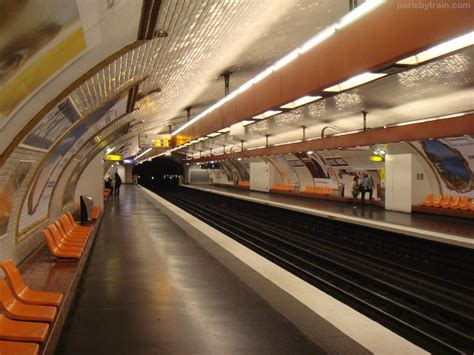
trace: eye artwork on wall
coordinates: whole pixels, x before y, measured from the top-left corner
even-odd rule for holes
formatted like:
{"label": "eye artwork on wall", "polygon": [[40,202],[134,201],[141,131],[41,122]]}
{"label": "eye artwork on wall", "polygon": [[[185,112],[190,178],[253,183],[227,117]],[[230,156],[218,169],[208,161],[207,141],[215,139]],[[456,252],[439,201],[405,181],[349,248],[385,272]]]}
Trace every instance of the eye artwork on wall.
{"label": "eye artwork on wall", "polygon": [[13,170],[4,187],[0,191],[0,237],[4,236],[7,232],[8,225],[11,215],[15,198],[16,198],[29,171],[35,162],[33,161],[20,161]]}
{"label": "eye artwork on wall", "polygon": [[5,0],[0,2],[0,62],[0,128],[6,123],[20,103],[42,86],[49,79],[68,63],[86,50],[87,47],[75,0]]}

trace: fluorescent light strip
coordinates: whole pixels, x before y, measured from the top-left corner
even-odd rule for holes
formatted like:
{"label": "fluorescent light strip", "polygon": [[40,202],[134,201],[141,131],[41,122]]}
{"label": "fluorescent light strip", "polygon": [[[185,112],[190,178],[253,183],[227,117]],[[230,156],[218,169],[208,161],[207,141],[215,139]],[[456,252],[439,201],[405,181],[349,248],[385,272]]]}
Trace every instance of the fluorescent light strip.
{"label": "fluorescent light strip", "polygon": [[421,52],[413,56],[409,57],[397,62],[397,64],[408,65],[416,65],[424,62],[444,55],[461,49],[469,46],[474,44],[474,31],[456,38],[445,42],[431,48],[427,50]]}
{"label": "fluorescent light strip", "polygon": [[250,151],[251,150],[262,149],[267,147],[265,146],[260,146],[256,147],[248,148],[246,150]]}
{"label": "fluorescent light strip", "polygon": [[294,140],[296,141],[285,142],[281,143],[273,144],[273,146],[278,146],[290,144],[302,142],[302,140]]}
{"label": "fluorescent light strip", "polygon": [[286,104],[280,107],[280,108],[287,109],[294,109],[300,106],[313,102],[322,98],[322,96],[304,96],[292,102]]}
{"label": "fluorescent light strip", "polygon": [[226,127],[226,128],[221,129],[216,132],[222,133],[226,133],[230,131],[230,127]]}
{"label": "fluorescent light strip", "polygon": [[345,81],[333,86],[327,88],[322,91],[327,92],[340,92],[362,85],[372,81],[378,79],[387,75],[386,73],[376,73],[366,72],[353,77]]}
{"label": "fluorescent light strip", "polygon": [[310,39],[301,46],[285,56],[271,66],[260,73],[252,79],[248,81],[231,93],[180,127],[175,130],[171,135],[175,135],[196,122],[217,108],[221,106],[226,102],[232,99],[249,88],[254,84],[260,81],[271,74],[272,72],[277,70],[291,62],[299,56],[321,43],[331,36],[337,31],[348,26],[387,1],[385,0],[366,0],[365,2],[340,19],[337,23],[330,26]]}
{"label": "fluorescent light strip", "polygon": [[261,114],[252,117],[255,119],[257,119],[259,120],[267,118],[278,114],[282,112],[281,110],[269,110]]}
{"label": "fluorescent light strip", "polygon": [[151,151],[152,148],[147,148],[146,150],[141,153],[141,154],[134,158],[137,159],[144,155],[150,151]]}
{"label": "fluorescent light strip", "polygon": [[254,120],[244,120],[240,122],[244,127],[255,122]]}
{"label": "fluorescent light strip", "polygon": [[222,134],[223,133],[215,132],[213,133],[211,133],[206,136],[208,137],[216,137]]}
{"label": "fluorescent light strip", "polygon": [[434,117],[416,120],[408,121],[385,126],[387,127],[402,126],[415,124],[420,123],[428,122],[432,121],[441,120],[458,117],[464,116],[470,113],[455,113],[457,114],[452,114]]}
{"label": "fluorescent light strip", "polygon": [[376,8],[387,2],[386,0],[370,0],[365,2],[359,6],[355,8],[346,15],[339,20],[336,24],[336,31],[342,30],[344,28],[348,26]]}

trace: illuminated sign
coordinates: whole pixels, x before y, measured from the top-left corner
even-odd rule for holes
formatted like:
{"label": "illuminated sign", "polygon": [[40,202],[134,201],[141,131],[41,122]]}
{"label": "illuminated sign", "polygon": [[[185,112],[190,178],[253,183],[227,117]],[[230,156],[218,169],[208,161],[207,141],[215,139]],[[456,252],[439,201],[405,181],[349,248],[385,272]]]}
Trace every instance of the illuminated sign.
{"label": "illuminated sign", "polygon": [[175,146],[179,146],[186,143],[192,139],[192,137],[190,136],[186,136],[179,135],[174,137],[176,140]]}
{"label": "illuminated sign", "polygon": [[379,162],[383,161],[383,157],[378,155],[371,155],[370,158],[371,161],[375,162]]}
{"label": "illuminated sign", "polygon": [[108,154],[110,155],[105,155],[104,160],[111,161],[118,161],[122,160],[122,156],[120,155],[114,155]]}
{"label": "illuminated sign", "polygon": [[150,134],[144,133],[139,135],[139,147],[142,148],[167,148],[171,147],[171,135],[165,134]]}

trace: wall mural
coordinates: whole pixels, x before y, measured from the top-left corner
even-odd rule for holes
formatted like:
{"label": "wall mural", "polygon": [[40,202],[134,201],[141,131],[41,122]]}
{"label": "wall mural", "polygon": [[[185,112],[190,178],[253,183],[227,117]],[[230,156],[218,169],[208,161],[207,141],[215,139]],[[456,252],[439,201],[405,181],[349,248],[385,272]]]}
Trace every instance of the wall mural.
{"label": "wall mural", "polygon": [[20,161],[16,166],[7,181],[7,182],[2,191],[0,191],[0,237],[4,236],[7,232],[8,225],[13,207],[14,201],[28,173],[35,162],[36,161]]}
{"label": "wall mural", "polygon": [[294,187],[299,187],[299,180],[295,170],[286,160],[285,156],[277,156],[269,158],[269,159],[273,164],[279,173],[282,179],[282,182],[286,184],[292,184],[296,186]]}
{"label": "wall mural", "polygon": [[34,149],[47,152],[51,147],[60,137],[63,134],[79,120],[82,119],[69,97],[61,102],[44,117],[22,141],[21,146],[28,149]]}
{"label": "wall mural", "polygon": [[[21,102],[38,89],[50,78],[68,63],[86,50],[87,46],[80,20],[76,0],[5,0],[0,2],[0,30],[2,34],[0,38],[0,128],[7,122]],[[19,22],[22,26],[16,26]]]}
{"label": "wall mural", "polygon": [[324,163],[321,159],[313,159],[315,155],[309,155],[305,153],[295,153],[295,154],[306,166],[310,172],[313,177],[313,179],[328,179],[329,177],[326,167]]}
{"label": "wall mural", "polygon": [[20,234],[24,233],[26,229],[35,223],[48,217],[48,204],[54,187],[61,172],[71,158],[89,138],[93,136],[96,132],[116,118],[121,114],[125,112],[126,102],[125,98],[121,100],[117,99],[110,102],[92,114],[74,127],[71,132],[56,145],[43,162],[30,187],[26,200],[23,204],[19,222],[19,228]]}
{"label": "wall mural", "polygon": [[466,194],[474,198],[474,138],[470,136],[463,136],[461,137],[453,137],[436,140],[427,140],[414,143],[425,156],[441,179],[444,193]]}
{"label": "wall mural", "polygon": [[240,177],[239,181],[248,181],[250,180],[249,171],[241,162],[242,161],[234,160],[233,161],[229,161],[230,164],[233,165],[238,172],[238,174]]}
{"label": "wall mural", "polygon": [[63,209],[73,202],[74,198],[74,195],[77,183],[82,173],[90,162],[97,154],[111,143],[120,138],[121,135],[123,135],[123,129],[118,129],[103,140],[98,142],[94,139],[90,140],[81,150],[77,155],[74,160],[76,160],[78,163],[74,169],[70,176],[64,192],[63,197],[62,203]]}

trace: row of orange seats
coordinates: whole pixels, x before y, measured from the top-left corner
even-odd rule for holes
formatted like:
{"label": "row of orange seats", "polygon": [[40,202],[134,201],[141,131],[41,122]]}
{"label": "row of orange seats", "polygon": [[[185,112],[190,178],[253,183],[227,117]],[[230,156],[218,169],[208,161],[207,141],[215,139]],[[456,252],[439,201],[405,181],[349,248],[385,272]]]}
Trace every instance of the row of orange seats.
{"label": "row of orange seats", "polygon": [[272,187],[272,190],[285,191],[293,191],[294,187],[294,185],[292,184],[277,184]]}
{"label": "row of orange seats", "polygon": [[240,181],[239,184],[239,186],[248,187],[250,187],[250,181]]}
{"label": "row of orange seats", "polygon": [[474,199],[470,200],[468,196],[460,196],[442,195],[440,194],[436,195],[430,194],[426,196],[425,201],[419,204],[421,206],[433,207],[458,210],[469,210],[474,211]]}
{"label": "row of orange seats", "polygon": [[71,213],[63,214],[57,221],[47,226],[43,231],[44,236],[51,254],[59,258],[78,259],[82,256],[92,231],[91,226],[80,226],[75,222]]}
{"label": "row of orange seats", "polygon": [[23,280],[19,271],[15,265],[11,260],[6,260],[0,264],[6,276],[7,281],[0,277],[0,307],[2,311],[0,315],[0,354],[5,355],[16,354],[35,355],[39,353],[40,349],[39,344],[45,342],[50,327],[49,323],[53,322],[57,314],[57,307],[59,307],[63,299],[63,294],[58,292],[50,292],[33,290],[28,287]]}
{"label": "row of orange seats", "polygon": [[305,193],[313,195],[317,195],[328,196],[332,194],[332,189],[331,187],[315,186],[306,186],[305,190],[302,192]]}

